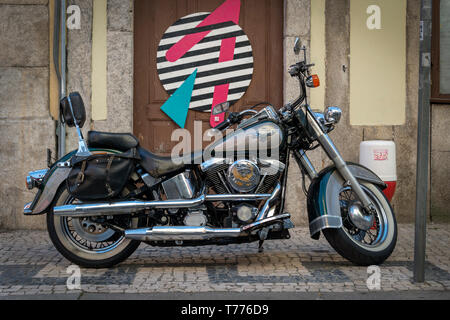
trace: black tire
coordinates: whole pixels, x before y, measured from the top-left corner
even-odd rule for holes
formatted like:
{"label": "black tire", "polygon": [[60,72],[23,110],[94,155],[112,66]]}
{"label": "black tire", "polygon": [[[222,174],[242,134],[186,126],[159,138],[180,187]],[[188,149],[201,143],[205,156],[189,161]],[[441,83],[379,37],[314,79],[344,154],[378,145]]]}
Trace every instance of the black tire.
{"label": "black tire", "polygon": [[359,183],[373,194],[378,201],[377,205],[382,207],[384,211],[387,226],[386,237],[383,242],[373,247],[360,243],[351,236],[343,227],[338,229],[326,229],[322,230],[325,237],[329,243],[339,254],[353,263],[362,266],[377,265],[383,263],[392,253],[395,247],[397,239],[397,224],[393,210],[388,200],[382,191],[375,185],[369,183],[361,182]]}
{"label": "black tire", "polygon": [[[55,217],[53,213],[53,209],[56,205],[64,205],[70,196],[64,184],[58,191],[47,215],[47,227],[50,238],[55,247],[66,259],[79,266],[89,268],[107,268],[115,265],[127,259],[138,247],[140,243],[139,241],[122,238],[122,240],[114,247],[110,250],[105,252],[91,252],[77,245],[66,231],[64,231],[64,224],[67,218],[61,217]],[[139,224],[135,220],[134,223]]]}

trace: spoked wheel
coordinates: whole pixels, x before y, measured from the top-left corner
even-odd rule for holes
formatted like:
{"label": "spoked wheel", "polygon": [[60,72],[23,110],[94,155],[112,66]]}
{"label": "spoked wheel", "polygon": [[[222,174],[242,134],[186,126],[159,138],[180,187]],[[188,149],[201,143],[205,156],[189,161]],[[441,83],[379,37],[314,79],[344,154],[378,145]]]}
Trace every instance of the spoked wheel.
{"label": "spoked wheel", "polygon": [[[53,215],[53,208],[47,216],[47,226],[50,237],[57,250],[66,258],[72,262],[83,267],[96,268],[100,268],[109,267],[121,262],[133,253],[138,247],[140,242],[124,238],[123,233],[108,227],[97,217],[87,218],[58,217]],[[62,188],[58,193],[52,206],[53,207],[77,202],[77,200],[70,196],[66,188]],[[138,218],[132,218],[129,216],[118,216],[114,218],[114,224],[126,228],[136,228],[138,225]]]}
{"label": "spoked wheel", "polygon": [[362,215],[362,206],[355,192],[349,187],[343,187],[339,194],[339,199],[341,210],[341,214],[343,225],[341,229],[327,229],[323,230],[324,235],[332,247],[340,254],[352,262],[359,265],[366,265],[379,264],[385,261],[391,254],[395,247],[397,236],[397,226],[393,210],[383,192],[376,186],[372,184],[364,182],[360,182],[361,187],[375,207],[375,214],[372,216]]}

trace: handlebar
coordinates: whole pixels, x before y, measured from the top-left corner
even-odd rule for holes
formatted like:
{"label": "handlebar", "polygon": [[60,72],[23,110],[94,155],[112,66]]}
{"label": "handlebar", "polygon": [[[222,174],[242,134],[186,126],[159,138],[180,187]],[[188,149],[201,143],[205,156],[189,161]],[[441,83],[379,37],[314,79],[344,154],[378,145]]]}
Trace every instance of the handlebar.
{"label": "handlebar", "polygon": [[230,119],[227,119],[215,127],[213,128],[221,131],[223,130],[230,126],[231,124],[229,120]]}
{"label": "handlebar", "polygon": [[241,121],[243,117],[249,114],[255,114],[259,113],[255,110],[249,109],[239,112],[240,113],[232,112],[230,113],[227,119],[215,127],[213,128],[221,131],[227,128],[231,125],[232,125]]}

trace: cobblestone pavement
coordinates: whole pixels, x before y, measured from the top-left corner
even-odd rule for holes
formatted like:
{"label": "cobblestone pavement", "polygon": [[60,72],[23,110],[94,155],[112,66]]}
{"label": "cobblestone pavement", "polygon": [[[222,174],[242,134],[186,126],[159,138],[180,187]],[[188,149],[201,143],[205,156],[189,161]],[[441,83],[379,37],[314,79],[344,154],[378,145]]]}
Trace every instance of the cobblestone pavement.
{"label": "cobblestone pavement", "polygon": [[[243,245],[213,246],[185,248],[163,248],[153,247],[142,244],[136,252],[122,264],[110,269],[81,269],[81,290],[69,290],[66,285],[69,275],[67,269],[71,264],[58,253],[51,243],[45,231],[16,231],[0,232],[0,297],[16,295],[59,295],[79,293],[108,293],[203,292],[369,292],[366,282],[369,275],[367,268],[355,266],[339,256],[328,244],[323,237],[318,241],[310,240],[308,228],[296,228],[291,231],[292,239],[265,241],[263,253],[258,253],[257,243]],[[427,246],[426,283],[416,284],[412,282],[414,235],[414,225],[399,225],[399,238],[393,255],[380,267],[381,275],[381,287],[379,291],[441,290],[447,296],[450,285],[450,224],[428,225]]]}

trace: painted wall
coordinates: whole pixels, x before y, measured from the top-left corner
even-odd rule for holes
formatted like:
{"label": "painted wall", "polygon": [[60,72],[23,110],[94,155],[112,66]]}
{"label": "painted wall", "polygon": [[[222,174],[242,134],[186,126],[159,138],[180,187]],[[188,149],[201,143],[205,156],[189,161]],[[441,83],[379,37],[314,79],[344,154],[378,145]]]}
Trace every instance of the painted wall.
{"label": "painted wall", "polygon": [[350,0],[350,121],[351,125],[403,125],[405,121],[406,93],[406,75],[405,71],[406,59],[406,0]]}

